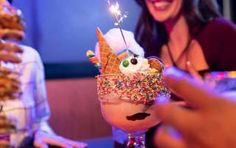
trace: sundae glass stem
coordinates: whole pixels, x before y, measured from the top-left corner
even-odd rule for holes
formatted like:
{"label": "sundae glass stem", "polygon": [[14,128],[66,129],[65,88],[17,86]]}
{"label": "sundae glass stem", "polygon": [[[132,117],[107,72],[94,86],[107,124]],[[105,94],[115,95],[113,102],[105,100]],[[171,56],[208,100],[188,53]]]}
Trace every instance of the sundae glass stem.
{"label": "sundae glass stem", "polygon": [[128,133],[128,137],[127,148],[145,148],[145,133],[143,132],[137,132],[135,133]]}

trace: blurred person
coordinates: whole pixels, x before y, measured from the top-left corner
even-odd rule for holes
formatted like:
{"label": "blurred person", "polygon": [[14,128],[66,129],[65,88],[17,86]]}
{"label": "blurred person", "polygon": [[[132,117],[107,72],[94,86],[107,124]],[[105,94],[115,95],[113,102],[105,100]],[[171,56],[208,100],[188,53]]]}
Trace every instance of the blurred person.
{"label": "blurred person", "polygon": [[167,66],[174,66],[185,71],[187,71],[194,76],[199,73],[206,71],[225,71],[236,70],[236,62],[234,53],[236,49],[234,45],[236,41],[236,29],[235,24],[223,18],[219,11],[219,7],[216,0],[136,0],[142,9],[142,11],[136,28],[135,35],[137,42],[145,49],[145,56],[159,56]]}

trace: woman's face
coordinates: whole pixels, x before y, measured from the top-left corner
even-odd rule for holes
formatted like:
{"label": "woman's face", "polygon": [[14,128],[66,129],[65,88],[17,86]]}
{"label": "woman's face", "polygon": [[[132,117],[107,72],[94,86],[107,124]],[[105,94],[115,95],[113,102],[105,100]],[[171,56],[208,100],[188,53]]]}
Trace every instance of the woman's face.
{"label": "woman's face", "polygon": [[178,16],[178,15],[180,12],[182,5],[183,0],[145,0],[146,2],[147,7],[150,13],[156,21],[163,22],[167,22],[165,21],[171,20]]}

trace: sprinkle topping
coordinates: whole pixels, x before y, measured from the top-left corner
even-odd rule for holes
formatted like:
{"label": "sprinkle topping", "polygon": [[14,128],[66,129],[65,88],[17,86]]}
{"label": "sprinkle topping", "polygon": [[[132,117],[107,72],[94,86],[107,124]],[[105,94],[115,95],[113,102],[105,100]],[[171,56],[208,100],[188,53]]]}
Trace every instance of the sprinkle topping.
{"label": "sprinkle topping", "polygon": [[100,75],[96,77],[97,79],[97,83],[98,95],[100,99],[101,102],[105,102],[109,100],[103,100],[104,96],[111,94],[117,94],[121,100],[132,103],[137,104],[142,104],[149,105],[153,104],[156,99],[159,95],[164,95],[168,97],[169,97],[170,93],[168,89],[165,86],[162,80],[160,73],[150,74],[136,73],[135,75],[129,76],[122,74],[116,74]]}

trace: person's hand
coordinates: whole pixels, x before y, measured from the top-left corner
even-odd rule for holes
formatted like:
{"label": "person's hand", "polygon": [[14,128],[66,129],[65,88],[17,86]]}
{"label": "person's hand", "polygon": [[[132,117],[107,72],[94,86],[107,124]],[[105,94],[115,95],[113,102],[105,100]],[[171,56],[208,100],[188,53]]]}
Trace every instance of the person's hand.
{"label": "person's hand", "polygon": [[[235,135],[236,129],[236,103],[228,100],[215,92],[204,86],[197,81],[189,78],[185,75],[176,70],[171,68],[166,71],[164,75],[164,79],[168,87],[174,91],[177,94],[181,96],[185,101],[192,105],[192,108],[185,108],[172,103],[157,105],[156,112],[158,117],[160,117],[164,124],[168,127],[174,127],[172,128],[164,128],[158,131],[155,136],[155,141],[158,146],[162,148],[187,148],[185,147],[194,148],[219,148],[236,147],[236,139]],[[173,132],[173,128],[177,130],[182,136],[176,136],[175,132]]]}
{"label": "person's hand", "polygon": [[50,144],[51,145],[64,148],[83,148],[87,147],[87,144],[81,142],[77,142],[67,139],[64,138],[60,136],[58,136],[54,134],[50,134],[43,131],[40,131],[40,130],[35,133],[34,146],[38,148],[48,148]]}

